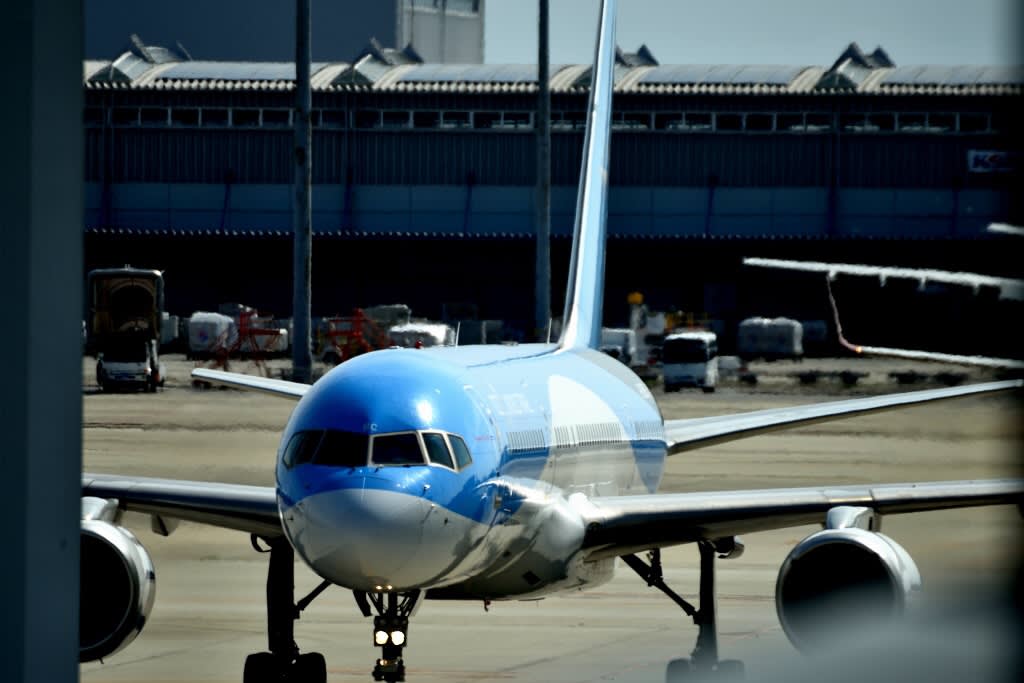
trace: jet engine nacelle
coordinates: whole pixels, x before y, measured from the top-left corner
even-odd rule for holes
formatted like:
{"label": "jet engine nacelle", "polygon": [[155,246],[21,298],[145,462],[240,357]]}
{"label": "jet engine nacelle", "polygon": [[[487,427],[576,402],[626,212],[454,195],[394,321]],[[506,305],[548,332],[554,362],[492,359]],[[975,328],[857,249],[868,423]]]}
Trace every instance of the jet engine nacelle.
{"label": "jet engine nacelle", "polygon": [[825,641],[838,628],[848,631],[853,625],[871,627],[902,614],[921,584],[918,568],[906,550],[883,534],[859,528],[840,528],[820,531],[804,539],[792,550],[781,566],[776,585],[776,607],[780,622],[789,639],[798,649],[807,650]]}
{"label": "jet engine nacelle", "polygon": [[[118,651],[132,642],[144,626],[152,607],[155,595],[155,574],[150,556],[135,536],[130,531],[102,518],[95,518],[85,512],[90,499],[84,499],[80,543],[81,552],[80,587],[80,662],[91,661],[106,657]],[[108,502],[92,499],[98,507]]]}

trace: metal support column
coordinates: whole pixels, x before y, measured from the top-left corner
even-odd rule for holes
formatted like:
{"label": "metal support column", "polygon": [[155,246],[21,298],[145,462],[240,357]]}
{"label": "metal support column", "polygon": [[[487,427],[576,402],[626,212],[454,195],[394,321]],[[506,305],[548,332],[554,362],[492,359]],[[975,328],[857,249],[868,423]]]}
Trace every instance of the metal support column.
{"label": "metal support column", "polygon": [[311,196],[311,153],[312,133],[310,123],[311,97],[310,72],[311,53],[310,40],[310,0],[296,0],[296,55],[295,59],[296,95],[293,123],[295,132],[293,229],[294,233],[293,260],[293,381],[309,383],[312,377],[311,329],[311,259],[312,239]]}
{"label": "metal support column", "polygon": [[549,0],[539,0],[538,31],[538,102],[535,124],[537,140],[537,177],[535,215],[536,235],[535,327],[534,340],[546,342],[546,334],[551,318],[550,229],[551,179],[550,166],[551,152],[550,129],[549,46]]}
{"label": "metal support column", "polygon": [[0,563],[0,680],[6,683],[78,681],[79,669],[79,575],[81,472],[83,229],[82,0],[28,0],[4,4],[4,20],[0,24],[0,63],[4,63],[5,101],[0,110],[0,204],[0,304],[8,332],[0,337],[0,354],[8,363],[0,391],[0,430],[5,438],[0,457],[0,478],[4,483],[7,514],[0,516],[0,536],[4,544],[4,561]]}

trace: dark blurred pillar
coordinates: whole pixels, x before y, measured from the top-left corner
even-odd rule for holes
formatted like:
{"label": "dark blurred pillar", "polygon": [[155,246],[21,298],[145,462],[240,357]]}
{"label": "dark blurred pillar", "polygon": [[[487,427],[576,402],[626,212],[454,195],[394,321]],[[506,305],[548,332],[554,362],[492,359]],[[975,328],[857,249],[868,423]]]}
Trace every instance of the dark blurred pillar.
{"label": "dark blurred pillar", "polygon": [[0,385],[0,465],[4,510],[0,517],[3,557],[0,563],[0,682],[76,681],[78,677],[79,539],[81,449],[83,173],[81,0],[24,0],[5,4],[0,30],[0,74],[5,90],[0,116],[0,303],[4,323],[0,341],[3,375]]}
{"label": "dark blurred pillar", "polygon": [[296,0],[296,94],[294,114],[295,149],[294,159],[293,266],[293,381],[310,383],[312,378],[311,331],[311,275],[312,253],[311,181],[312,169],[312,131],[310,123],[311,101],[311,87],[310,0]]}

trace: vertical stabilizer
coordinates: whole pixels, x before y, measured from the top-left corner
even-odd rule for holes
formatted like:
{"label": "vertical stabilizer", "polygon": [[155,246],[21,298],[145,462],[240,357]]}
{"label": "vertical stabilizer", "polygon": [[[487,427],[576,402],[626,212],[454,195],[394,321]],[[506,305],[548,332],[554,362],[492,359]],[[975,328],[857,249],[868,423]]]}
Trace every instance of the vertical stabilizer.
{"label": "vertical stabilizer", "polygon": [[608,167],[611,127],[611,101],[614,82],[616,0],[604,0],[599,20],[587,115],[587,123],[575,219],[572,254],[561,337],[558,345],[565,348],[599,347],[602,320],[608,181]]}

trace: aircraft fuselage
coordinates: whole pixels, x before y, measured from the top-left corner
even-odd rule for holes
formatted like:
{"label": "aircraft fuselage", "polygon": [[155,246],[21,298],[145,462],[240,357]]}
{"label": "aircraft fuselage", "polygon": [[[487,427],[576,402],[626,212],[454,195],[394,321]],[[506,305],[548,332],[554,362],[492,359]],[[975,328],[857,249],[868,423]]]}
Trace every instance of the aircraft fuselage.
{"label": "aircraft fuselage", "polygon": [[371,592],[429,589],[435,597],[483,598],[534,597],[561,590],[599,585],[611,577],[612,561],[583,562],[577,552],[585,532],[578,510],[594,497],[655,492],[662,475],[666,450],[662,418],[646,385],[624,365],[597,351],[559,349],[551,344],[504,347],[471,347],[381,351],[356,358],[327,373],[299,402],[285,430],[278,455],[277,490],[283,525],[298,554],[321,576],[347,588]]}

